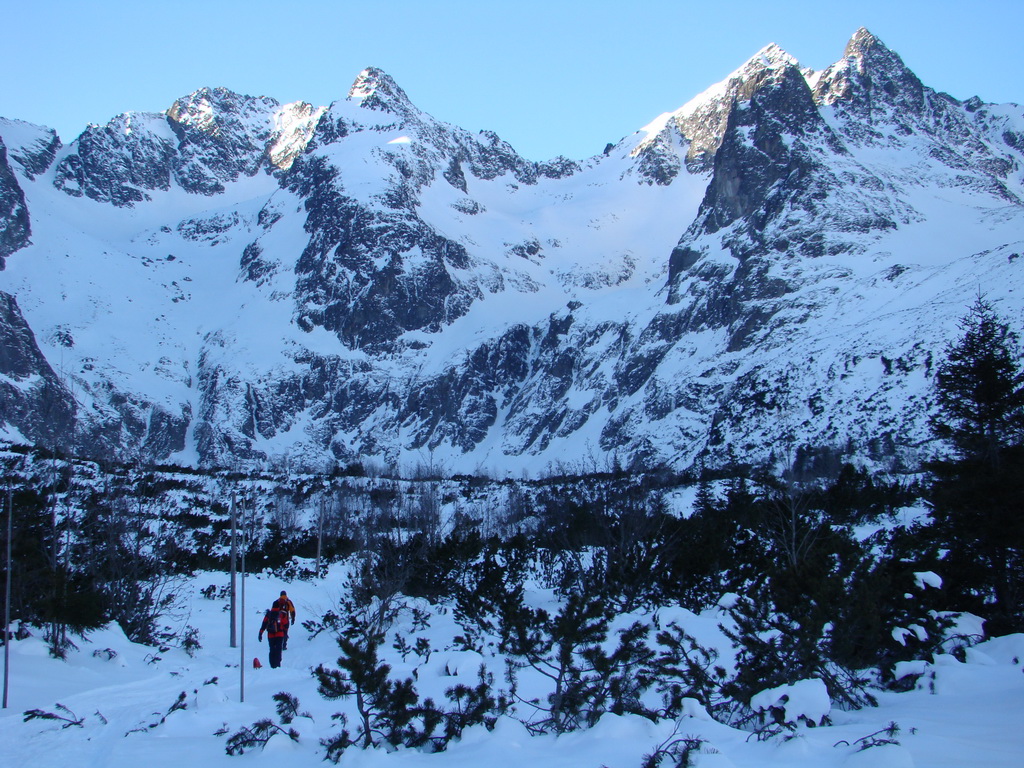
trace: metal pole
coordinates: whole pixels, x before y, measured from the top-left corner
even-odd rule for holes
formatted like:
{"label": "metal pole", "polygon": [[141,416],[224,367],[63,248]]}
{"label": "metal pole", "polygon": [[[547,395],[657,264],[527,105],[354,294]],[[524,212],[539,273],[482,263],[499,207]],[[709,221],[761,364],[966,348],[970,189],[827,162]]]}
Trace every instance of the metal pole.
{"label": "metal pole", "polygon": [[240,702],[244,703],[245,697],[245,616],[246,612],[245,589],[246,570],[245,559],[248,544],[244,516],[243,512],[243,523],[241,557],[241,624],[240,661]]}
{"label": "metal pole", "polygon": [[318,579],[320,572],[324,520],[326,512],[326,497],[321,497],[319,506],[318,529],[316,560],[315,571]]}
{"label": "metal pole", "polygon": [[8,482],[7,491],[8,521],[7,528],[6,555],[5,604],[4,627],[4,671],[2,708],[6,709],[8,705],[9,677],[9,661],[11,637],[10,628],[10,612],[12,569],[12,547],[13,515],[12,494],[10,485]]}
{"label": "metal pole", "polygon": [[237,647],[236,625],[237,621],[236,570],[237,540],[237,524],[234,492],[232,492],[230,513],[231,519],[231,544],[230,567],[230,648]]}

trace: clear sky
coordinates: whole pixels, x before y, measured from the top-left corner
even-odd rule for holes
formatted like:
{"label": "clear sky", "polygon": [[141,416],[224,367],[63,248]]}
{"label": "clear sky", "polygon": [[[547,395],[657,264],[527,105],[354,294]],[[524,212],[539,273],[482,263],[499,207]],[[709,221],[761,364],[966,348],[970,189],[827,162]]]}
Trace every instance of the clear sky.
{"label": "clear sky", "polygon": [[987,101],[1024,103],[1024,0],[840,0],[796,1],[662,0],[578,2],[574,0],[308,0],[301,2],[250,0],[0,0],[0,115],[50,126],[68,143],[89,123],[103,123],[123,111],[163,111],[177,98],[204,86],[223,86],[239,92],[322,105],[345,97],[352,81],[365,66],[377,66],[390,73],[418,107],[438,118],[471,130],[492,129],[529,159],[542,160],[561,154],[580,160],[638,129],[663,112],[673,110],[730,73],[768,43],[777,43],[806,66],[822,69],[840,58],[848,38],[863,25],[899,54],[927,85],[962,99],[977,94]]}

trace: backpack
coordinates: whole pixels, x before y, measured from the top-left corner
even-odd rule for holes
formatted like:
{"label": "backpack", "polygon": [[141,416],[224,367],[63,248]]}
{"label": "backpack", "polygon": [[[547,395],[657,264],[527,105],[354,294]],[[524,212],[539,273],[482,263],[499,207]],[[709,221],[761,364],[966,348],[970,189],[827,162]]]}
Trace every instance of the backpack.
{"label": "backpack", "polygon": [[280,617],[280,611],[269,609],[266,614],[266,629],[269,635],[276,635],[282,632]]}
{"label": "backpack", "polygon": [[273,605],[271,610],[279,614],[278,621],[282,631],[286,632],[289,626],[290,620],[289,612],[286,604],[281,600],[277,600]]}

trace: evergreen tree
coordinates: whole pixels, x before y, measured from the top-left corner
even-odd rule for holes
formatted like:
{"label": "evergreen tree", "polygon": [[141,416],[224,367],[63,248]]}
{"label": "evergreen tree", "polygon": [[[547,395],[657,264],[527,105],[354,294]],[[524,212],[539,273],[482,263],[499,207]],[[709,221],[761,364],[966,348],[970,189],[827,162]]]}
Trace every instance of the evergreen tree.
{"label": "evergreen tree", "polygon": [[343,713],[334,716],[343,726],[340,733],[325,741],[328,759],[337,762],[344,750],[351,746],[366,748],[383,744],[393,749],[401,745],[416,747],[427,745],[443,717],[429,698],[421,704],[412,679],[396,680],[390,677],[391,667],[379,659],[378,651],[384,636],[370,632],[367,626],[351,619],[348,633],[340,636],[337,640],[342,653],[338,660],[339,670],[320,665],[314,671],[320,694],[331,700],[353,698],[357,714],[354,733],[348,730],[348,717]]}
{"label": "evergreen tree", "polygon": [[1024,375],[1020,368],[1017,336],[995,312],[990,303],[979,297],[961,323],[962,337],[947,347],[945,360],[938,367],[935,386],[939,409],[931,421],[934,434],[950,443],[955,457],[930,463],[929,467],[935,479],[930,492],[938,544],[946,549],[946,576],[960,600],[954,607],[982,613],[990,618],[988,632],[1016,631],[1024,627]]}
{"label": "evergreen tree", "polygon": [[[52,500],[52,488],[38,481],[35,487],[25,487],[15,490],[12,495],[14,519],[12,535],[12,617],[43,626],[51,654],[62,659],[73,643],[69,636],[98,628],[109,620],[102,596],[86,570],[91,554],[76,545],[74,520],[63,505],[59,508]],[[0,535],[0,547],[6,547],[6,524]],[[5,569],[0,569],[0,578],[6,578]]]}
{"label": "evergreen tree", "polygon": [[936,435],[950,442],[962,459],[998,462],[1005,447],[1020,444],[1024,428],[1024,374],[1020,369],[1017,336],[998,316],[989,302],[980,296],[960,323],[963,334],[959,340],[947,346],[945,360],[939,364],[936,377],[936,394],[939,410],[930,423]]}

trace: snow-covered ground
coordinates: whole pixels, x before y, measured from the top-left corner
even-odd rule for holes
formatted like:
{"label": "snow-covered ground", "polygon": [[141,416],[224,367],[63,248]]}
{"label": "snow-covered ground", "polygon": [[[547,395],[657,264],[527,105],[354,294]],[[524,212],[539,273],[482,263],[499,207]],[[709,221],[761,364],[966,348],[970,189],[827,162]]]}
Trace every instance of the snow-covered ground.
{"label": "snow-covered ground", "polygon": [[[244,648],[230,648],[227,601],[202,597],[200,589],[228,584],[226,574],[201,573],[188,582],[184,612],[171,623],[198,628],[202,647],[191,657],[177,647],[164,652],[130,643],[116,625],[90,634],[63,662],[50,658],[39,633],[10,645],[10,705],[0,716],[5,765],[44,768],[51,766],[179,768],[247,764],[319,764],[326,752],[319,740],[338,732],[331,715],[349,706],[320,696],[311,669],[322,663],[333,668],[339,651],[328,631],[311,638],[300,623],[337,606],[342,573],[336,568],[326,580],[285,582],[266,574],[247,578]],[[681,721],[655,724],[641,717],[605,715],[593,729],[557,736],[532,736],[514,717],[502,717],[493,732],[476,726],[442,753],[348,749],[340,760],[345,766],[503,766],[640,768],[643,756],[675,737],[697,737],[704,741],[695,763],[703,768],[871,766],[875,768],[936,768],[972,766],[1019,768],[1024,762],[1024,734],[1019,725],[1024,706],[1024,634],[993,639],[968,650],[965,664],[949,656],[936,657],[912,692],[881,694],[879,707],[847,712],[831,709],[831,725],[797,730],[795,739],[759,741],[754,735],[713,721],[696,705]],[[459,682],[475,684],[480,662],[489,663],[500,688],[503,673],[497,661],[455,648],[451,641],[458,629],[450,613],[434,612],[428,628],[413,625],[410,611],[393,627],[382,650],[398,678],[415,674],[419,695],[443,699],[444,690]],[[263,749],[228,757],[222,730],[230,734],[261,719],[276,718],[273,695],[283,691],[298,697],[301,715],[291,725],[300,736],[296,743],[280,733]],[[266,642],[257,642],[260,615],[284,587],[297,605],[298,617],[281,669],[268,668]],[[728,659],[729,647],[717,626],[725,614],[716,608],[699,616],[679,609],[660,614],[663,621],[674,620],[702,643],[717,646]],[[427,661],[410,652],[405,663],[391,645],[396,633],[426,637],[434,650]],[[823,707],[814,683],[794,687],[786,709]],[[900,727],[895,743],[858,751],[858,740],[885,729],[893,721]],[[23,720],[23,713],[34,708],[82,721],[76,726],[61,720]],[[244,703],[241,698],[240,660],[244,671]],[[260,670],[251,667],[254,656],[265,664]],[[184,708],[174,708],[182,693]]]}

